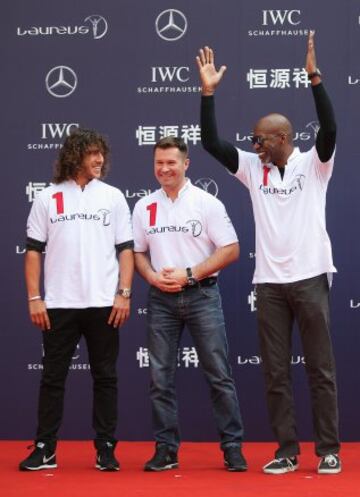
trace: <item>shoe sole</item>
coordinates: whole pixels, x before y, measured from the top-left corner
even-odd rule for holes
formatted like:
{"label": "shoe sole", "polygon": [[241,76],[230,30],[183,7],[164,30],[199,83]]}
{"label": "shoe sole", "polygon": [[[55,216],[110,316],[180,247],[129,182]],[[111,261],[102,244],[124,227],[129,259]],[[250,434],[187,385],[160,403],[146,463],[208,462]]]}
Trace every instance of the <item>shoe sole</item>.
{"label": "shoe sole", "polygon": [[271,474],[278,475],[296,471],[299,467],[299,465],[295,465],[291,468],[284,468],[276,470],[271,470],[264,468],[263,467],[263,472],[266,474]]}
{"label": "shoe sole", "polygon": [[245,472],[249,469],[248,468],[245,464],[245,466],[235,467],[230,466],[228,462],[226,461],[224,461],[224,464],[227,470],[231,472]]}
{"label": "shoe sole", "polygon": [[51,464],[53,465],[47,464],[46,464],[38,467],[29,467],[23,466],[25,467],[19,467],[19,470],[22,471],[35,471],[45,469],[55,469],[57,468],[57,464]]}
{"label": "shoe sole", "polygon": [[249,469],[246,467],[235,468],[233,467],[227,467],[227,471],[232,472],[245,472]]}
{"label": "shoe sole", "polygon": [[119,471],[120,469],[120,467],[111,467],[113,468],[104,467],[96,463],[95,468],[101,470],[99,471],[112,472]]}
{"label": "shoe sole", "polygon": [[177,463],[172,463],[174,464],[169,464],[165,466],[161,467],[156,467],[152,466],[148,467],[144,466],[144,471],[149,472],[158,472],[173,469],[175,469],[179,467],[179,464]]}
{"label": "shoe sole", "polygon": [[338,469],[332,469],[334,470],[329,469],[319,470],[317,471],[319,475],[320,474],[337,474],[341,472],[341,468],[336,468]]}

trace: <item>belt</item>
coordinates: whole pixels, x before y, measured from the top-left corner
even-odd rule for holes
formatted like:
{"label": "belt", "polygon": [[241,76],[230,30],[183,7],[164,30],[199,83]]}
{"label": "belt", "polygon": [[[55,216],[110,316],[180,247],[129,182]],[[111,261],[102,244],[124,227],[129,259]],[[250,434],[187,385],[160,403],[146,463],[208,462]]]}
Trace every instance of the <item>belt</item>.
{"label": "belt", "polygon": [[183,288],[186,289],[196,288],[203,287],[209,287],[215,285],[217,282],[217,277],[215,276],[211,277],[205,278],[204,279],[197,281],[195,285],[187,285]]}

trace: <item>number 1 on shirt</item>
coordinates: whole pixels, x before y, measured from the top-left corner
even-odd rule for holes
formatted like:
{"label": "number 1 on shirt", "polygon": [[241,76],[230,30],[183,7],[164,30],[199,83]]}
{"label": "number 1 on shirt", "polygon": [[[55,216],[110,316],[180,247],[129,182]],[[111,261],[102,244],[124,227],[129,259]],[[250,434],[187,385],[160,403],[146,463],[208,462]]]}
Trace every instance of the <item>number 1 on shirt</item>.
{"label": "number 1 on shirt", "polygon": [[157,201],[153,203],[148,205],[146,208],[150,213],[149,220],[149,226],[154,226],[156,223],[157,205]]}
{"label": "number 1 on shirt", "polygon": [[52,195],[52,197],[56,200],[56,204],[57,214],[63,214],[64,212],[64,205],[63,196],[63,192],[58,192]]}

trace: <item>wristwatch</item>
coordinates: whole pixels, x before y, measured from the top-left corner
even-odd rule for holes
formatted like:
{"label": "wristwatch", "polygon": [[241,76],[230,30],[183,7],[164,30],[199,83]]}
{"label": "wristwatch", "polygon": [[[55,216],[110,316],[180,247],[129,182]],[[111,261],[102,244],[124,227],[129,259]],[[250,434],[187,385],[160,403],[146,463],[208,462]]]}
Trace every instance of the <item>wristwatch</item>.
{"label": "wristwatch", "polygon": [[192,271],[190,267],[188,267],[186,268],[187,278],[187,285],[189,286],[193,286],[197,284],[197,280],[194,277],[192,273]]}
{"label": "wristwatch", "polygon": [[121,296],[127,299],[130,299],[132,294],[131,289],[129,288],[120,288],[117,293]]}
{"label": "wristwatch", "polygon": [[308,74],[308,76],[307,76],[309,80],[313,79],[313,78],[318,76],[320,77],[322,76],[320,71],[317,67],[314,72]]}

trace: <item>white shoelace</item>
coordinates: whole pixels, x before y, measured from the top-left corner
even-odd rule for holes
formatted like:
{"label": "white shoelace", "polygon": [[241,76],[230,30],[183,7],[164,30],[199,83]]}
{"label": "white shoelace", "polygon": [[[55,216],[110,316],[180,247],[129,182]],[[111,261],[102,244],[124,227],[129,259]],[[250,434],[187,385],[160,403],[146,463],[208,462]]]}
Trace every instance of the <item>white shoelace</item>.
{"label": "white shoelace", "polygon": [[292,468],[295,466],[294,462],[289,458],[276,458],[273,460],[265,466],[269,466],[274,463],[280,463],[284,461]]}

